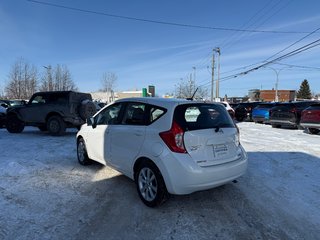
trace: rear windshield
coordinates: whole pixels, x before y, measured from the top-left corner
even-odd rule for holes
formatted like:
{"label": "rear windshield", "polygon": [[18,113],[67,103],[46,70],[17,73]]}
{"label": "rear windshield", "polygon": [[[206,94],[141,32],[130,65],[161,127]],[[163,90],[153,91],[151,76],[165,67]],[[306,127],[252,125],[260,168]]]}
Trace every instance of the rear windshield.
{"label": "rear windshield", "polygon": [[201,104],[190,104],[180,105],[176,107],[174,115],[174,119],[185,131],[212,128],[233,128],[235,127],[234,123],[223,105],[219,104],[204,104],[206,103]]}
{"label": "rear windshield", "polygon": [[293,103],[298,107],[304,108],[309,106],[313,104],[315,104],[315,102],[305,101],[301,101],[303,102],[299,102]]}
{"label": "rear windshield", "polygon": [[258,104],[256,108],[271,108],[276,105],[273,104],[259,104],[259,106]]}
{"label": "rear windshield", "polygon": [[276,106],[274,107],[292,107],[295,105],[292,103],[280,103]]}
{"label": "rear windshield", "polygon": [[309,109],[318,109],[316,110],[320,109],[320,103],[316,103],[318,104],[312,104],[312,105],[307,108]]}

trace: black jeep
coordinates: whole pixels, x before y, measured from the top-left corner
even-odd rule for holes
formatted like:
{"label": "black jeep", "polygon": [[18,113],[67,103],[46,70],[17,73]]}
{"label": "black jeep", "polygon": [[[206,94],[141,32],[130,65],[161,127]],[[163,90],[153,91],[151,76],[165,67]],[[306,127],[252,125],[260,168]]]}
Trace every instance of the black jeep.
{"label": "black jeep", "polygon": [[84,123],[87,118],[92,116],[96,112],[96,108],[93,102],[90,94],[70,91],[52,91],[50,92],[39,92],[34,94],[29,101],[29,102],[21,106],[8,107],[7,112],[7,117],[6,128],[11,133],[18,133],[22,132],[25,126],[36,126],[42,131],[48,131],[52,135],[64,135],[66,128],[73,127],[79,128]]}

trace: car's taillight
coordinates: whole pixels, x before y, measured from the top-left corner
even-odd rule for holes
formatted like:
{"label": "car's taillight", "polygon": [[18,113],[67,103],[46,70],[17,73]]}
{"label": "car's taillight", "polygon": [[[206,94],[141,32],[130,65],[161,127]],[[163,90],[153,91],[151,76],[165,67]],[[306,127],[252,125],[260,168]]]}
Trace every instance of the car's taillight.
{"label": "car's taillight", "polygon": [[182,128],[174,121],[173,121],[171,129],[167,131],[159,133],[160,136],[165,143],[169,148],[171,151],[179,153],[187,153],[187,152],[184,145],[184,139],[183,141],[184,136],[184,132]]}
{"label": "car's taillight", "polygon": [[294,108],[290,110],[290,112],[295,113],[297,113],[297,109],[295,108]]}
{"label": "car's taillight", "polygon": [[269,110],[269,116],[273,115],[272,114],[272,110]]}

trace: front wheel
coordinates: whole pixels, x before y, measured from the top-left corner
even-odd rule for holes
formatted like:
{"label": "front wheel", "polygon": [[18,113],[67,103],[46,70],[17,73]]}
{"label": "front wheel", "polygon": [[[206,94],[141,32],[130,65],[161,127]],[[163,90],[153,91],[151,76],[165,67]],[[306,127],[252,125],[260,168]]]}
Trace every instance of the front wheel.
{"label": "front wheel", "polygon": [[82,165],[88,165],[92,164],[92,163],[91,159],[89,159],[86,148],[85,143],[83,139],[84,138],[80,138],[77,143],[77,154],[78,162]]}
{"label": "front wheel", "polygon": [[11,133],[21,133],[24,129],[25,125],[23,121],[22,121],[15,115],[9,115],[8,117],[7,115],[6,125],[6,129]]}
{"label": "front wheel", "polygon": [[135,180],[139,196],[143,203],[149,207],[155,207],[161,205],[168,198],[168,194],[163,178],[159,169],[153,163],[149,161],[144,161],[146,162],[141,163],[135,175]]}

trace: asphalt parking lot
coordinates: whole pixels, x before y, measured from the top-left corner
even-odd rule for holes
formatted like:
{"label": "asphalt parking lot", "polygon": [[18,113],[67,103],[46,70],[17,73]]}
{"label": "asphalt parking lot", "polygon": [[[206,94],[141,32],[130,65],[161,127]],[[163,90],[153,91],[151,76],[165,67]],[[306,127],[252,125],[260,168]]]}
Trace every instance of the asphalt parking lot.
{"label": "asphalt parking lot", "polygon": [[236,181],[214,189],[183,196],[173,196],[161,207],[153,209],[146,207],[140,200],[133,182],[112,169],[96,164],[86,167],[78,165],[76,157],[75,131],[69,131],[64,137],[52,137],[34,128],[28,127],[22,134],[10,134],[4,129],[0,129],[0,209],[0,239],[181,239],[319,239],[320,219],[320,174],[320,135],[308,135],[303,130],[281,129],[274,129],[267,125],[244,122],[238,124],[241,132],[241,141],[249,156],[249,165],[247,173]]}

